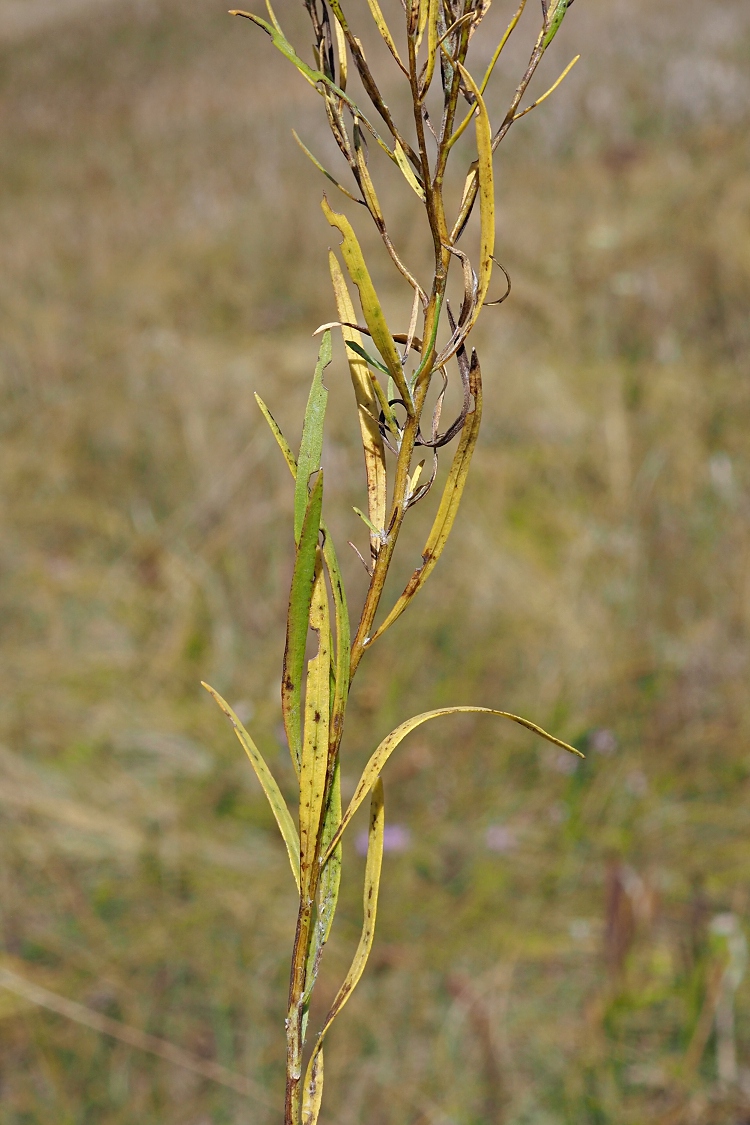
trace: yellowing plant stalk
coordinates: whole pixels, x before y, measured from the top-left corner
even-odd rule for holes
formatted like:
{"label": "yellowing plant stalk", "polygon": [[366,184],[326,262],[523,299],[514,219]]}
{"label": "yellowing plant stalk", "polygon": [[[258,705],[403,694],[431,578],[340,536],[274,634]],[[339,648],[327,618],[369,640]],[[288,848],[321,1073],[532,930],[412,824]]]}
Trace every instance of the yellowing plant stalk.
{"label": "yellowing plant stalk", "polygon": [[[288,611],[281,694],[284,727],[300,790],[297,824],[255,743],[227,703],[206,685],[230,720],[269,801],[286,846],[299,897],[286,1022],[287,1058],[285,1125],[316,1125],[323,1092],[325,1036],[363,974],[373,941],[384,839],[384,797],[381,773],[390,755],[411,730],[430,719],[461,712],[487,713],[509,719],[574,754],[579,752],[528,720],[501,710],[458,706],[427,712],[402,723],[375,748],[345,812],[340,801],[340,750],[349,690],[362,658],[411,603],[432,572],[447,542],[463,493],[482,418],[482,382],[478,355],[466,343],[487,299],[494,265],[495,223],[494,152],[514,122],[548,95],[520,110],[521,101],[572,0],[542,0],[541,25],[524,72],[505,115],[493,129],[485,97],[494,68],[528,1],[519,3],[481,81],[468,71],[469,48],[490,6],[489,0],[402,0],[402,27],[391,30],[377,0],[368,0],[369,13],[406,85],[413,110],[410,129],[396,121],[384,100],[348,16],[365,17],[363,0],[331,0],[304,0],[314,33],[314,60],[309,66],[292,46],[267,0],[267,19],[249,12],[234,11],[257,25],[322,98],[332,134],[352,175],[355,192],[343,186],[297,138],[314,164],[343,195],[368,211],[393,263],[412,290],[406,332],[394,333],[388,324],[352,222],[323,198],[324,217],[340,235],[344,272],[334,252],[329,261],[338,320],[322,327],[322,342],[305,415],[299,455],[295,456],[265,404],[257,400],[294,478],[294,537],[296,548]],[[367,479],[367,512],[358,512],[369,530],[368,586],[353,639],[343,582],[334,546],[322,516],[324,487],[321,457],[327,396],[322,374],[332,358],[331,330],[341,330],[355,394]],[[362,935],[350,968],[317,1035],[308,1043],[308,1014],[323,952],[335,915],[341,873],[342,839],[355,812],[369,796],[370,814]],[[434,262],[430,284],[419,283],[391,240],[368,162],[368,137],[389,157],[425,208]],[[455,442],[452,463],[420,561],[395,604],[375,623],[406,514],[430,491],[436,479],[438,450]],[[476,151],[456,213],[449,218],[443,191],[446,171],[455,143],[474,121]],[[456,370],[463,400],[458,416],[441,432],[441,409],[451,370]],[[474,264],[459,244],[479,197],[479,254]],[[463,298],[455,314],[446,296],[451,266],[460,273]],[[347,88],[354,71],[372,108],[367,117]],[[433,469],[426,481],[416,460],[421,447],[432,453]],[[427,427],[424,418],[427,395],[435,378],[440,389]],[[305,663],[311,633],[315,654]],[[350,284],[362,311],[358,316]]]}

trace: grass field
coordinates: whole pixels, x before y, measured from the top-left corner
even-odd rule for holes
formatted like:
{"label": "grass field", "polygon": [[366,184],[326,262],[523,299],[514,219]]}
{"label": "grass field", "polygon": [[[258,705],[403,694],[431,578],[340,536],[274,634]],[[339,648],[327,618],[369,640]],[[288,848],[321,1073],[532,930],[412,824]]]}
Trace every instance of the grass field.
{"label": "grass field", "polygon": [[[750,390],[750,10],[742,0],[578,0],[557,40],[546,74],[584,56],[553,100],[530,116],[498,153],[499,256],[513,278],[513,297],[477,330],[487,395],[482,436],[456,537],[411,613],[378,644],[356,682],[345,752],[345,789],[380,738],[407,715],[455,701],[502,707],[529,716],[588,752],[578,769],[527,734],[463,716],[414,734],[385,772],[388,821],[405,829],[386,860],[380,927],[368,976],[330,1037],[325,1120],[336,1125],[737,1125],[750,1121],[750,977],[732,988],[750,912]],[[331,235],[318,207],[324,185],[292,141],[290,127],[328,156],[321,105],[260,36],[211,0],[0,1],[0,428],[0,911],[1,969],[254,1081],[250,1098],[0,989],[0,1125],[194,1125],[278,1122],[283,1073],[283,1015],[295,906],[282,847],[249,767],[198,681],[208,679],[241,710],[284,788],[293,772],[280,739],[279,684],[290,555],[290,478],[252,398],[257,389],[296,442],[317,347],[311,330],[334,316],[324,257]],[[340,353],[329,373],[328,517],[338,542],[361,535],[351,508],[364,495],[348,376]],[[349,847],[339,924],[323,970],[321,1007],[336,991],[359,933],[362,859]],[[419,262],[419,231],[394,181],[391,228]],[[425,507],[405,534],[404,574],[419,555],[430,514]],[[306,45],[302,5],[285,0],[278,12]],[[382,260],[375,274],[393,310],[403,298]],[[355,555],[344,561],[353,603],[362,584]],[[508,20],[508,4],[494,0],[494,27]],[[488,102],[500,114],[509,76]]]}

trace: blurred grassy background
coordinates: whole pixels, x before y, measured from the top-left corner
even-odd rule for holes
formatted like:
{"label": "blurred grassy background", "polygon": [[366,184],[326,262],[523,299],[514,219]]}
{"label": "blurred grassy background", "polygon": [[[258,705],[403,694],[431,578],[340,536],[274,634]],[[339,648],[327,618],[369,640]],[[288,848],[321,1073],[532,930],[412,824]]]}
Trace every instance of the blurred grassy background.
{"label": "blurred grassy background", "polygon": [[[477,331],[488,395],[474,474],[452,544],[419,602],[368,657],[355,689],[345,751],[348,786],[378,739],[406,715],[447,702],[484,703],[524,713],[589,751],[579,769],[521,732],[460,718],[415,734],[386,771],[387,814],[410,845],[386,857],[381,923],[370,972],[331,1037],[325,1118],[336,1125],[532,1125],[750,1121],[750,981],[736,991],[737,1074],[720,1076],[712,1020],[723,941],[710,933],[717,913],[746,926],[750,909],[749,576],[750,12],[743,0],[578,0],[556,41],[547,76],[579,49],[584,57],[561,91],[511,136],[498,154],[499,254],[514,279],[513,298]],[[197,682],[205,677],[237,704],[282,782],[293,780],[279,737],[278,689],[290,554],[291,483],[251,396],[258,389],[295,442],[315,354],[312,328],[333,316],[324,252],[332,237],[317,207],[324,184],[294,145],[289,127],[329,155],[321,106],[262,36],[209,0],[0,0],[1,339],[0,930],[5,966],[61,994],[255,1079],[278,1105],[282,1082],[282,1024],[295,903],[276,830],[237,744]],[[0,1121],[159,1125],[278,1121],[279,1112],[3,994],[0,998]],[[348,376],[340,353],[331,371],[328,511],[340,543],[360,532],[349,505],[362,502],[362,478]],[[331,998],[357,939],[362,861],[350,850],[344,896],[320,991]],[[421,252],[409,199],[385,190],[394,234],[415,261]],[[384,265],[377,275],[400,322],[408,318],[408,298]],[[428,503],[406,533],[405,573],[420,554]],[[292,1],[279,7],[302,45],[310,38]],[[354,604],[361,582],[354,559],[345,560]],[[490,100],[499,114],[513,69]],[[495,0],[494,28],[508,20],[507,5]]]}

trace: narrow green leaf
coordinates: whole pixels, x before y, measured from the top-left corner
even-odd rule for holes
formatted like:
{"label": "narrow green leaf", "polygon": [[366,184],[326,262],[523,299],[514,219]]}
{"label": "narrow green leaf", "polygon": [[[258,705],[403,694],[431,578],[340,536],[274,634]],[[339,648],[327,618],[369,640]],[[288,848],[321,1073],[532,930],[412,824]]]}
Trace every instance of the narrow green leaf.
{"label": "narrow green leaf", "polygon": [[383,529],[378,529],[362,511],[358,507],[353,507],[353,510],[367,526],[373,535],[377,537],[378,541],[381,538]]}
{"label": "narrow green leaf", "polygon": [[237,737],[252,765],[269,803],[286,846],[292,870],[298,890],[300,886],[300,846],[298,833],[283,796],[271,772],[256,745],[232,709],[220,695],[206,683],[202,681],[202,686],[207,690],[230,721]]}
{"label": "narrow green leaf", "polygon": [[[325,523],[321,520],[320,528],[324,538],[323,553],[331,584],[334,600],[336,624],[336,693],[333,710],[333,723],[340,722],[348,693],[351,644],[350,629],[345,589],[333,542]],[[297,464],[293,453],[270,412],[257,394],[256,399],[278,443],[292,476],[296,481],[297,471]]]}
{"label": "narrow green leaf", "polygon": [[294,529],[295,541],[298,542],[309,498],[309,482],[311,475],[320,469],[323,440],[323,432],[328,393],[323,383],[323,372],[330,363],[332,354],[331,333],[328,329],[323,335],[316,367],[305,413],[295,484],[294,521]]}
{"label": "narrow green leaf", "polygon": [[346,345],[349,349],[366,361],[372,367],[390,377],[388,369],[383,363],[371,356],[361,344],[351,340],[346,340]]}
{"label": "narrow green leaf", "polygon": [[321,471],[309,498],[297,547],[289,601],[281,693],[284,724],[293,763],[299,778],[301,762],[301,698],[306,642],[315,575],[316,554],[320,529],[323,491],[323,475]]}
{"label": "narrow green leaf", "polygon": [[385,818],[383,783],[378,777],[372,784],[369,833],[363,897],[363,926],[358,946],[348,973],[332,1004],[316,1041],[306,1073],[305,1088],[311,1087],[316,1058],[322,1049],[326,1033],[348,1000],[362,976],[372,947],[374,937],[382,862]]}
{"label": "narrow green leaf", "polygon": [[301,759],[299,813],[300,866],[302,893],[306,893],[313,867],[325,795],[329,742],[331,657],[328,600],[322,562],[322,553],[318,551],[313,591],[310,608],[309,627],[317,634],[318,650],[308,663],[306,684],[304,733]]}
{"label": "narrow green leaf", "polygon": [[508,719],[530,730],[550,742],[582,758],[581,752],[547,732],[529,720],[511,713],[494,709],[474,706],[457,706],[443,708],[423,713],[404,722],[387,736],[380,744],[370,759],[365,768],[349,805],[342,819],[339,829],[321,862],[325,863],[328,855],[339,842],[347,826],[369,792],[379,779],[381,772],[392,753],[406,736],[417,727],[430,720],[443,716],[461,713],[472,713],[494,715]]}
{"label": "narrow green leaf", "polygon": [[546,49],[550,44],[557,33],[569,6],[571,0],[551,0],[550,7],[548,11],[547,18],[549,25],[548,30],[543,41],[543,47]]}
{"label": "narrow green leaf", "polygon": [[412,397],[404,376],[400,358],[392,334],[389,329],[363,256],[360,246],[350,222],[344,215],[333,211],[324,195],[322,203],[323,210],[330,224],[343,234],[341,249],[351,280],[357,287],[365,320],[375,345],[396,384],[408,410],[413,413]]}

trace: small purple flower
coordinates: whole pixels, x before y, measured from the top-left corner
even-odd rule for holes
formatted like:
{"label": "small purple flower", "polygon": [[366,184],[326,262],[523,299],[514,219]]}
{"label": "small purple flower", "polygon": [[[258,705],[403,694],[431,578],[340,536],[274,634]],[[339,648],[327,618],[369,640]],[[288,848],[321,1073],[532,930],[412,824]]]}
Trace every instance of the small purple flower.
{"label": "small purple flower", "polygon": [[[383,848],[385,852],[399,853],[408,850],[411,844],[411,833],[406,826],[397,824],[385,825],[384,831]],[[367,855],[369,837],[367,832],[362,832],[357,836],[355,845],[358,854],[362,856]]]}
{"label": "small purple flower", "polygon": [[501,854],[506,854],[514,850],[517,845],[517,841],[515,833],[508,825],[495,824],[488,827],[485,834],[485,843],[488,850]]}

